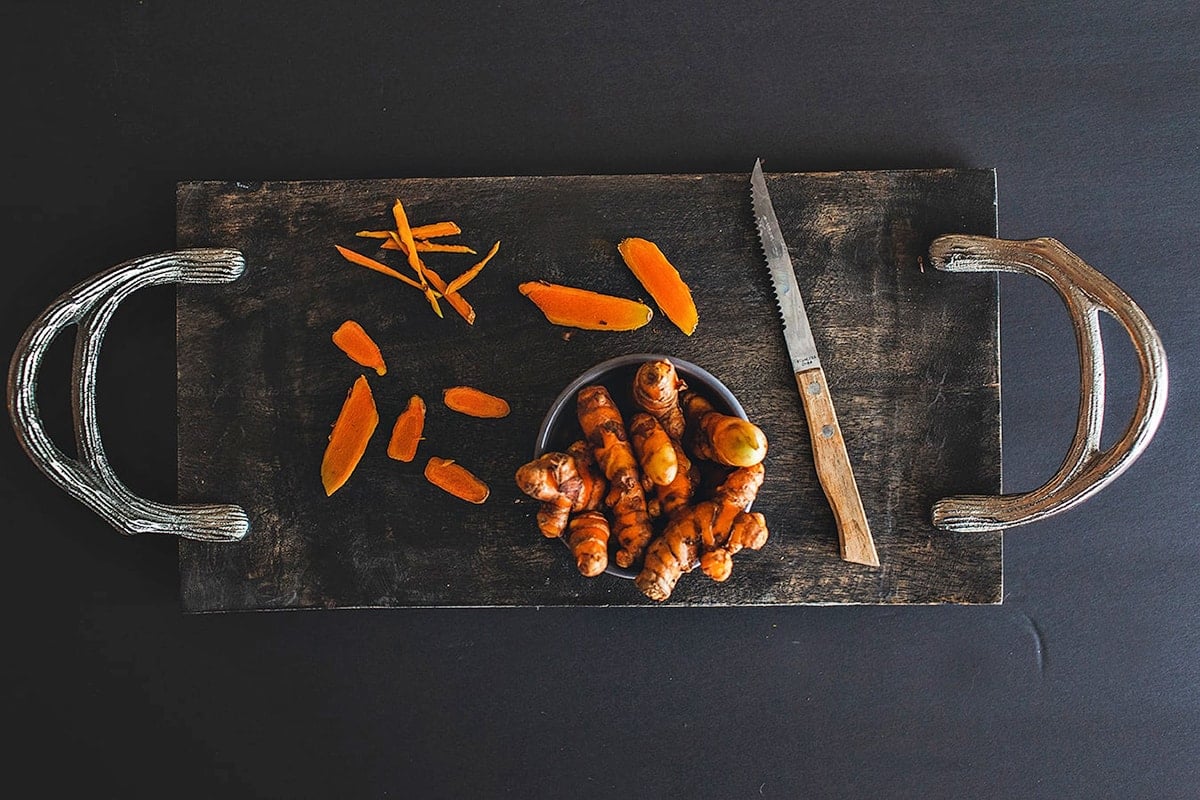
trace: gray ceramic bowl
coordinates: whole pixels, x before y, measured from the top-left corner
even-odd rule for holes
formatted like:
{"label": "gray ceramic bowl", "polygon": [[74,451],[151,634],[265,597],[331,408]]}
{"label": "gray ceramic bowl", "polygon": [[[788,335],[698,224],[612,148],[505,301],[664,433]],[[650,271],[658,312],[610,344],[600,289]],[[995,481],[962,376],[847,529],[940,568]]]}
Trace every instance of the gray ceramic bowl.
{"label": "gray ceramic bowl", "polygon": [[[639,367],[645,362],[665,359],[671,361],[689,389],[707,397],[719,411],[746,419],[747,415],[733,393],[712,374],[697,365],[674,357],[655,354],[632,354],[607,360],[590,368],[565,387],[552,404],[541,425],[534,445],[534,458],[550,451],[563,451],[573,442],[582,437],[576,414],[576,395],[584,386],[599,384],[606,387],[627,420],[636,412],[631,395],[632,381]],[[611,559],[605,573],[628,579],[636,577],[637,571],[619,567]]]}

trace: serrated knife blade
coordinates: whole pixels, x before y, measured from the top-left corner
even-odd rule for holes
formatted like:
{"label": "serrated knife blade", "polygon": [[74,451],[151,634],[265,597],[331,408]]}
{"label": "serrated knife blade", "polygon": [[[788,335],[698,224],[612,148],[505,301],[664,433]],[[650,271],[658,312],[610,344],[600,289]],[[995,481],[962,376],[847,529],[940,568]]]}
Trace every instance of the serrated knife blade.
{"label": "serrated knife blade", "polygon": [[784,325],[784,337],[805,411],[818,478],[833,512],[838,531],[841,555],[844,560],[878,567],[879,561],[832,401],[792,262],[767,187],[760,160],[756,160],[751,177],[751,196],[756,226]]}

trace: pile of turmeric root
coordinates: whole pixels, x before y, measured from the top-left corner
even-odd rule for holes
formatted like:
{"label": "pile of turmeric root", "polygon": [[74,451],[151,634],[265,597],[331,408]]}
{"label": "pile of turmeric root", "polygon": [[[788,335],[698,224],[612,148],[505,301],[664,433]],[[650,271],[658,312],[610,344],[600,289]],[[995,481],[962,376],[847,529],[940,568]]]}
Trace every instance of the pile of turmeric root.
{"label": "pile of turmeric root", "polygon": [[[763,514],[746,511],[762,485],[767,441],[762,431],[751,422],[718,412],[706,398],[687,389],[670,360],[645,362],[638,370],[632,388],[632,401],[637,410],[627,424],[607,388],[599,385],[586,386],[577,394],[577,413],[583,437],[562,452],[549,452],[517,469],[516,480],[522,491],[543,503],[536,520],[544,537],[565,537],[582,575],[592,578],[608,567],[610,538],[616,537],[615,563],[623,568],[641,568],[634,583],[650,599],[661,602],[670,596],[682,574],[697,566],[711,579],[724,582],[731,574],[733,555],[745,548],[759,550],[769,536]],[[719,484],[702,500],[700,459],[721,469]]]}

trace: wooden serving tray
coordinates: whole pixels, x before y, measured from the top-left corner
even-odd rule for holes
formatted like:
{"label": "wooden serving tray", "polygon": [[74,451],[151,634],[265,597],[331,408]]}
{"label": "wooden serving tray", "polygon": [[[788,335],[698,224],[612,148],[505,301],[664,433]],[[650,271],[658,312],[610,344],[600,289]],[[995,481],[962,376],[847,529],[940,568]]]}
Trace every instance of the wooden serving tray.
{"label": "wooden serving tray", "polygon": [[[989,169],[767,175],[769,186],[797,271],[882,564],[877,570],[840,561],[832,516],[816,479],[804,419],[755,230],[746,175],[532,177],[257,183],[190,182],[178,186],[178,245],[239,248],[247,260],[244,276],[229,285],[178,287],[179,500],[235,503],[247,510],[252,531],[239,543],[179,542],[183,603],[191,611],[333,607],[649,604],[628,579],[579,577],[562,545],[539,535],[534,520],[537,504],[518,493],[512,473],[529,458],[542,415],[562,388],[588,367],[616,355],[644,352],[671,354],[703,366],[728,385],[771,440],[764,485],[755,504],[772,531],[764,550],[740,554],[727,584],[685,574],[669,604],[998,603],[1002,592],[1001,535],[937,531],[930,523],[930,505],[949,494],[998,494],[1001,485],[997,275],[944,274],[925,267],[922,256],[940,233],[996,235],[995,177]],[[375,253],[354,231],[389,227],[391,200],[402,197],[414,224],[453,219],[463,226],[461,240],[481,251],[500,239],[501,252],[465,292],[479,314],[473,327],[451,313],[439,321],[416,290],[344,262],[332,245]],[[645,294],[616,254],[616,241],[633,234],[657,241],[693,288],[701,325],[687,338],[659,314],[641,330],[625,333],[573,331],[553,326],[517,291],[518,283],[539,278],[634,298]],[[381,415],[380,427],[351,482],[330,498],[323,493],[318,469],[329,429],[359,368],[332,345],[329,334],[348,317],[357,320],[379,341],[390,368],[386,376],[368,375]],[[491,498],[481,507],[460,502],[425,482],[421,467],[432,454],[457,459],[491,484]],[[384,454],[391,423],[414,392],[429,402],[426,437],[413,464],[394,462]],[[443,387],[474,385],[508,398],[513,414],[502,420],[478,420],[450,412],[440,402]],[[475,263],[470,255],[430,254],[427,260],[447,278]],[[403,270],[397,252],[381,258]]]}

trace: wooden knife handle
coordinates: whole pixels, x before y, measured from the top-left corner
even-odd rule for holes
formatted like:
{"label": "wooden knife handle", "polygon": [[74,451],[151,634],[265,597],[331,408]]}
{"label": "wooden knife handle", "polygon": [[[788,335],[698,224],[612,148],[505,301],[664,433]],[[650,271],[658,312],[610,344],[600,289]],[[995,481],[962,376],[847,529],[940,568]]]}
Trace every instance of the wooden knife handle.
{"label": "wooden knife handle", "polygon": [[818,477],[835,517],[843,560],[878,567],[879,561],[829,391],[823,369],[818,367],[795,374],[804,407],[813,448],[814,459]]}

